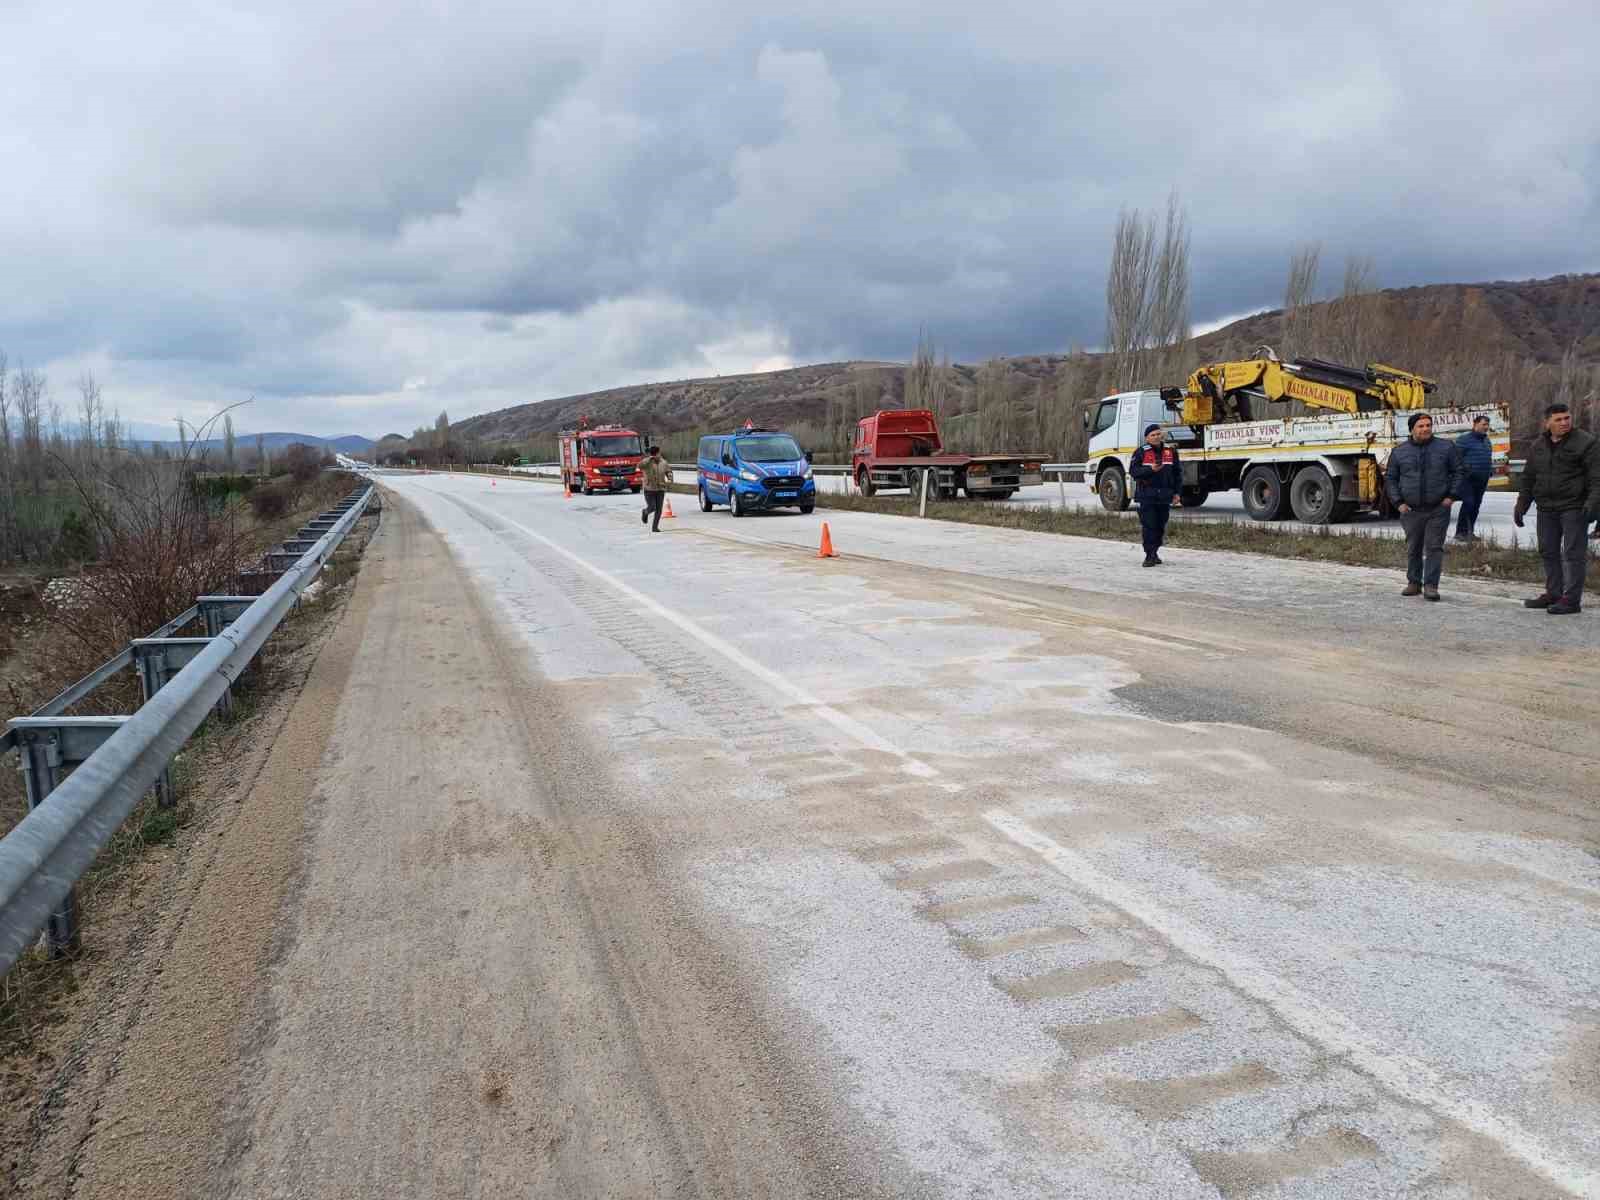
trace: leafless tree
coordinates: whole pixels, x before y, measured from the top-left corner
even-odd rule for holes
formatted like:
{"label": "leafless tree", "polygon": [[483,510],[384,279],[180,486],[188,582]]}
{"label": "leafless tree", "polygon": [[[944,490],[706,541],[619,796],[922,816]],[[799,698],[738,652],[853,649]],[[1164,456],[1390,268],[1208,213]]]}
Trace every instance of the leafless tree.
{"label": "leafless tree", "polygon": [[1313,329],[1320,311],[1316,304],[1316,293],[1320,264],[1320,244],[1314,243],[1302,247],[1291,256],[1284,303],[1283,345],[1279,348],[1284,358],[1292,358],[1316,353]]}
{"label": "leafless tree", "polygon": [[266,448],[264,434],[258,434],[256,438],[257,464],[257,473],[262,477],[270,476],[270,464]]}
{"label": "leafless tree", "polygon": [[1375,270],[1372,258],[1365,256],[1351,256],[1347,260],[1341,295],[1327,309],[1329,325],[1328,338],[1333,355],[1341,361],[1354,365],[1364,365],[1374,359],[1382,324],[1382,297],[1377,293],[1374,280]]}
{"label": "leafless tree", "polygon": [[20,473],[27,476],[31,493],[36,496],[42,494],[45,474],[44,408],[48,382],[42,372],[29,368],[20,368],[17,373],[13,389],[13,398],[18,418],[20,442]]}
{"label": "leafless tree", "polygon": [[225,469],[231,473],[236,469],[236,440],[233,420],[230,413],[224,415],[223,428],[223,439],[224,445],[223,452]]}
{"label": "leafless tree", "polygon": [[9,386],[8,360],[4,353],[0,351],[0,485],[4,485],[0,498],[0,561],[9,561],[16,554],[16,475],[10,418],[12,402]]}
{"label": "leafless tree", "polygon": [[434,427],[434,446],[442,455],[450,445],[451,428],[447,412],[441,411],[436,420]]}
{"label": "leafless tree", "polygon": [[1118,391],[1133,387],[1148,328],[1150,303],[1149,281],[1155,254],[1155,228],[1153,219],[1148,220],[1137,210],[1123,210],[1118,216],[1113,238],[1113,248],[1106,288],[1106,352],[1110,356],[1113,385]]}
{"label": "leafless tree", "polygon": [[1187,214],[1175,189],[1169,196],[1163,227],[1161,244],[1155,260],[1152,284],[1150,327],[1148,338],[1151,350],[1147,376],[1157,385],[1167,382],[1180,368],[1183,350],[1190,338],[1190,239]]}
{"label": "leafless tree", "polygon": [[79,431],[80,445],[86,456],[92,459],[100,447],[102,432],[103,402],[100,388],[91,371],[84,370],[80,375],[78,383],[79,397]]}
{"label": "leafless tree", "polygon": [[1141,382],[1156,383],[1188,340],[1190,287],[1188,220],[1177,192],[1170,195],[1159,233],[1157,215],[1125,210],[1118,215],[1106,288],[1106,350],[1111,360],[1111,386],[1117,390],[1130,390]]}

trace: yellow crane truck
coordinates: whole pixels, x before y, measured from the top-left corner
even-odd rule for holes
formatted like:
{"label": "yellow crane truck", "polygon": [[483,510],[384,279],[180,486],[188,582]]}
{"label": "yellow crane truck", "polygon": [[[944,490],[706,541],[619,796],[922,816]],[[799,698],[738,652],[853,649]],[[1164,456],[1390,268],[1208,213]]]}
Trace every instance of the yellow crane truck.
{"label": "yellow crane truck", "polygon": [[[1381,364],[1353,368],[1313,358],[1284,362],[1265,347],[1252,358],[1206,365],[1194,372],[1184,386],[1121,393],[1090,403],[1084,417],[1090,441],[1086,478],[1108,510],[1124,510],[1130,503],[1129,462],[1149,422],[1161,423],[1180,452],[1184,475],[1183,505],[1198,508],[1212,493],[1240,489],[1247,514],[1260,521],[1293,517],[1310,525],[1344,521],[1365,510],[1385,510],[1382,477],[1391,450],[1409,435],[1407,416],[1420,408],[1432,417],[1436,436],[1453,437],[1468,430],[1475,416],[1489,416],[1495,474],[1504,477],[1509,467],[1509,413],[1503,403],[1464,409],[1428,406],[1428,397],[1437,387],[1431,379]],[[1319,412],[1270,418],[1261,409],[1295,401]]]}

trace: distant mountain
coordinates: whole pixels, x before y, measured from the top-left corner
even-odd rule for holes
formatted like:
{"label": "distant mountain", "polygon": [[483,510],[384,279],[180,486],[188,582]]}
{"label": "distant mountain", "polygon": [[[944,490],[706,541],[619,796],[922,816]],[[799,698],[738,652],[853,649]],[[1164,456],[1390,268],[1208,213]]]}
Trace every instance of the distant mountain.
{"label": "distant mountain", "polygon": [[[748,421],[788,428],[822,425],[833,411],[852,413],[904,403],[907,365],[882,362],[837,362],[752,374],[721,376],[631,386],[544,400],[457,421],[451,428],[455,436],[519,444],[544,439],[586,417],[593,423],[619,423],[656,435],[730,428]],[[1374,320],[1384,330],[1386,344],[1405,348],[1395,364],[1428,374],[1462,352],[1485,361],[1509,356],[1551,366],[1570,350],[1580,365],[1600,364],[1600,273],[1529,281],[1431,285],[1379,292]],[[1100,355],[1090,354],[1071,359],[1059,354],[1004,359],[1020,401],[1026,406],[1038,388],[1053,389],[1070,369],[1072,385],[1088,396],[1098,384]],[[1198,360],[1209,362],[1250,355],[1261,345],[1282,346],[1283,312],[1275,309],[1247,317],[1194,339]],[[977,405],[977,367],[954,363],[949,377],[951,414],[969,414]]]}
{"label": "distant mountain", "polygon": [[[328,451],[356,455],[368,453],[376,444],[372,439],[359,435],[346,435],[330,438],[292,432],[268,432],[261,435],[268,453],[278,453],[295,443],[300,443]],[[225,442],[220,438],[211,438],[191,444],[197,452],[219,454],[223,452]],[[258,434],[236,434],[236,450],[240,452],[255,452]],[[170,451],[176,451],[181,443],[175,440],[147,441],[141,440],[139,444],[149,446],[159,445]]]}

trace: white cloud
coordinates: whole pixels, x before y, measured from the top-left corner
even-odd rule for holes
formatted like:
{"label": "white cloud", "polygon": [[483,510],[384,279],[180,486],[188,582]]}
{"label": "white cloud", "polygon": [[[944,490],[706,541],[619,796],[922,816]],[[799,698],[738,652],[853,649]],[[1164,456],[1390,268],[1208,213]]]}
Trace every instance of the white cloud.
{"label": "white cloud", "polygon": [[1489,6],[1458,0],[1427,10],[1374,2],[1307,12],[1166,0],[1139,11],[995,0],[979,19],[948,0],[826,0],[785,13],[712,0],[527,6],[500,0],[461,6],[402,0],[383,6],[109,4],[69,7],[28,0],[0,14],[0,39],[14,48],[0,145],[9,184],[0,199],[0,349],[48,370],[63,395],[87,363],[125,414],[165,423],[253,397],[251,427],[374,433],[532,399],[638,381],[831,358],[907,356],[922,325],[959,358],[1056,350],[1100,340],[1106,242],[1120,206],[1158,206],[1176,184],[1192,210],[1197,327],[1277,303],[1292,248],[1320,240],[1326,261],[1371,254],[1385,285],[1600,268],[1599,30],[1590,0]]}

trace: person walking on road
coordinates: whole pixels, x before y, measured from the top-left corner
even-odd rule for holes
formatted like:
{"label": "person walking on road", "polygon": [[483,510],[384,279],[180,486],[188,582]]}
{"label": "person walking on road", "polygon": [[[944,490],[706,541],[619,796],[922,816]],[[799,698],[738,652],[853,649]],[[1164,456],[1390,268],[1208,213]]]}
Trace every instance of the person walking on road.
{"label": "person walking on road", "polygon": [[650,532],[658,532],[666,490],[672,481],[671,465],[660,458],[660,447],[652,444],[649,448],[649,456],[643,464],[643,492],[645,500],[645,507],[641,514],[641,523],[650,522],[653,515]]}
{"label": "person walking on road", "polygon": [[1163,543],[1172,505],[1181,491],[1182,475],[1177,448],[1165,444],[1165,434],[1160,424],[1151,423],[1144,431],[1145,443],[1131,458],[1130,473],[1136,484],[1134,502],[1139,508],[1145,558],[1142,565],[1147,568],[1163,564],[1158,552]]}
{"label": "person walking on road", "polygon": [[1407,585],[1401,594],[1407,596],[1423,595],[1426,600],[1437,601],[1441,598],[1438,589],[1451,504],[1464,493],[1466,472],[1458,446],[1433,436],[1432,418],[1425,413],[1413,413],[1408,420],[1411,436],[1391,452],[1385,473],[1385,484],[1389,501],[1399,512],[1406,537],[1408,554]]}
{"label": "person walking on road", "polygon": [[1589,523],[1600,516],[1600,443],[1593,434],[1573,428],[1572,414],[1567,404],[1558,402],[1545,408],[1545,430],[1529,449],[1512,519],[1520,529],[1529,506],[1537,506],[1537,538],[1546,576],[1545,592],[1523,604],[1556,615],[1579,613],[1586,571],[1586,534]]}
{"label": "person walking on road", "polygon": [[1456,439],[1456,445],[1460,450],[1466,472],[1466,480],[1456,524],[1455,541],[1464,543],[1479,540],[1475,532],[1475,524],[1493,469],[1493,450],[1489,435],[1489,416],[1479,415],[1473,419],[1470,431]]}

